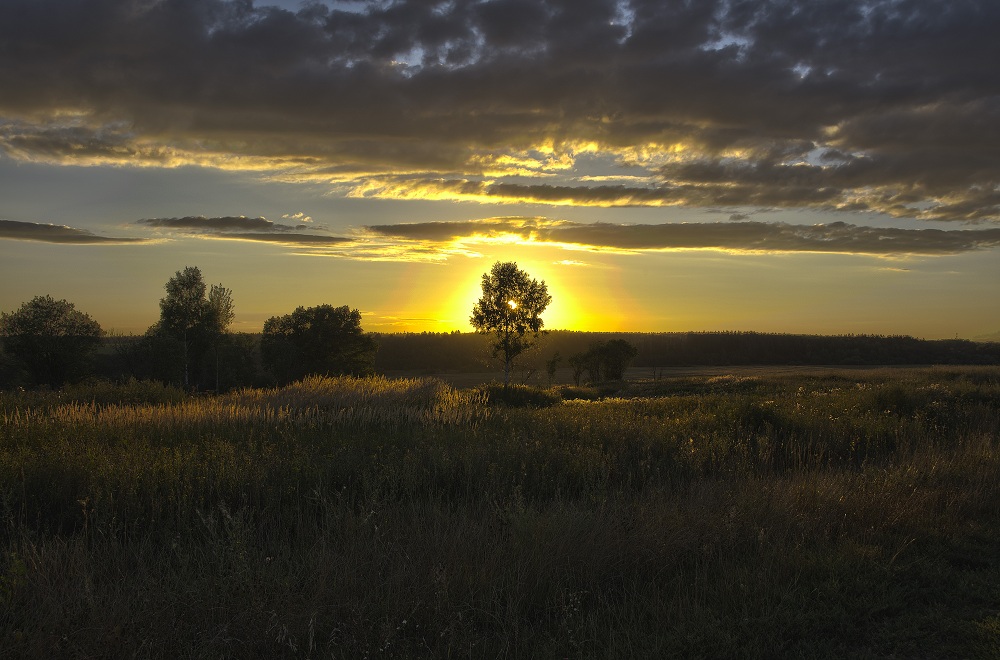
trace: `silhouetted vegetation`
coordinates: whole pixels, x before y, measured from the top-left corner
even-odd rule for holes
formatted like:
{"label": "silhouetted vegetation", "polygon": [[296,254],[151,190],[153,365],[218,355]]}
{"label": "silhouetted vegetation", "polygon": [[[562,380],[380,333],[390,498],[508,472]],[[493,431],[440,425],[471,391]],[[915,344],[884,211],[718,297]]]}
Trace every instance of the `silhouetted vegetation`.
{"label": "silhouetted vegetation", "polygon": [[490,345],[490,338],[482,334],[453,332],[449,333],[422,332],[418,333],[370,333],[378,345],[375,361],[376,372],[400,370],[430,374],[444,372],[480,372],[494,368]]}
{"label": "silhouetted vegetation", "polygon": [[594,384],[606,380],[621,380],[624,376],[625,371],[632,362],[638,353],[638,349],[627,341],[619,338],[597,343],[591,346],[587,351],[576,354],[570,357],[569,362],[573,369],[573,377],[576,385],[580,385],[584,373],[588,373],[588,380]]}
{"label": "silhouetted vegetation", "polygon": [[[727,365],[869,365],[1000,364],[1000,343],[973,342],[965,340],[924,340],[906,336],[852,335],[829,336],[774,334],[747,332],[625,333],[603,333],[548,330],[537,354],[530,356],[536,364],[526,364],[524,368],[535,368],[544,373],[546,360],[556,353],[571,356],[588,352],[594,344],[621,339],[638,349],[631,366],[648,368],[679,366]],[[374,333],[380,348],[375,365],[377,371],[401,370],[426,373],[438,373],[486,371],[489,367],[489,347],[484,337],[468,333],[430,333],[384,334]]]}
{"label": "silhouetted vegetation", "polygon": [[[99,357],[94,375],[111,380],[133,379],[158,381],[182,387],[184,381],[183,362],[183,348],[181,342],[160,331],[155,326],[143,336],[112,336],[105,340],[105,351]],[[200,389],[209,389],[216,383],[218,391],[227,391],[235,387],[260,386],[270,382],[260,360],[260,333],[227,333],[219,338],[206,355],[209,359],[202,360],[190,373],[190,382],[203,385]]]}
{"label": "silhouetted vegetation", "polygon": [[[0,334],[3,344],[3,351],[11,358],[7,368],[23,370],[25,384],[57,387],[83,376],[88,372],[91,355],[99,345],[103,332],[100,325],[88,315],[76,309],[72,303],[46,295],[33,298],[14,312],[0,314]],[[11,374],[9,385],[22,381],[15,374]]]}
{"label": "silhouetted vegetation", "polygon": [[321,305],[314,307],[298,307],[289,315],[269,318],[265,323],[261,339],[261,352],[265,366],[276,383],[285,384],[309,375],[366,375],[372,373],[377,343],[361,329],[361,313],[346,306]]}
{"label": "silhouetted vegetation", "polygon": [[168,342],[163,342],[164,336],[180,343],[184,387],[191,386],[190,373],[193,369],[200,373],[205,372],[205,363],[208,352],[214,348],[216,385],[218,381],[219,350],[222,339],[234,317],[232,291],[220,285],[213,285],[206,295],[206,287],[200,270],[196,267],[187,267],[182,271],[178,271],[165,285],[167,295],[160,300],[161,318],[147,333],[151,346],[155,351],[165,354],[172,352]]}
{"label": "silhouetted vegetation", "polygon": [[[548,331],[543,341],[514,361],[513,369],[522,377],[529,373],[548,374],[549,364],[557,353],[561,358],[553,366],[574,366],[570,360],[561,357],[586,354],[593,345],[620,339],[635,347],[638,351],[631,365],[656,374],[659,367],[750,365],[869,365],[1000,364],[1000,343],[979,343],[961,340],[920,340],[909,337],[865,336],[810,336],[746,333],[597,333]],[[494,370],[489,338],[478,333],[365,333],[377,350],[367,363],[373,373],[443,374],[480,373]],[[102,339],[102,348],[76,370],[76,379],[91,375],[110,380],[145,379],[183,385],[182,347],[179,341],[154,330],[144,336],[113,335]],[[225,333],[218,345],[219,391],[290,381],[292,372],[272,373],[261,357],[261,333]],[[8,354],[0,355],[0,388],[31,384],[20,363]],[[191,381],[211,388],[216,379],[214,353],[191,373]],[[581,383],[589,379],[585,363],[579,374]]]}
{"label": "silhouetted vegetation", "polygon": [[549,407],[561,402],[562,398],[557,390],[545,389],[525,385],[488,383],[475,389],[482,395],[484,403],[515,407]]}
{"label": "silhouetted vegetation", "polygon": [[360,328],[360,313],[345,306],[298,307],[292,314],[269,318],[261,334],[227,332],[235,316],[232,291],[220,285],[206,286],[200,268],[190,266],[176,272],[165,285],[166,296],[160,300],[161,318],[140,337],[115,334],[102,341],[100,325],[65,301],[55,301],[50,296],[38,297],[0,318],[0,388],[37,385],[57,387],[71,381],[92,377],[109,381],[155,381],[196,391],[225,391],[235,388],[290,382],[310,374],[359,376],[372,373],[377,343]]}
{"label": "silhouetted vegetation", "polygon": [[551,301],[545,282],[533,279],[513,262],[496,262],[489,273],[483,275],[481,284],[482,296],[474,306],[470,322],[479,333],[493,336],[492,348],[494,357],[500,357],[503,362],[505,386],[509,384],[514,359],[526,351],[537,339],[544,323],[540,316]]}
{"label": "silhouetted vegetation", "polygon": [[161,318],[142,337],[115,335],[101,339],[100,325],[67,302],[40,296],[17,311],[3,314],[0,361],[0,388],[40,385],[54,387],[91,376],[113,381],[136,379],[222,392],[237,388],[289,383],[310,374],[479,374],[493,370],[494,357],[503,359],[505,383],[516,370],[518,382],[555,382],[561,363],[570,366],[576,384],[620,380],[629,366],[648,368],[653,376],[663,367],[729,365],[869,365],[1000,364],[1000,343],[979,343],[963,340],[923,340],[905,336],[855,335],[829,336],[769,334],[752,332],[604,333],[541,330],[540,312],[550,299],[544,286],[510,264],[498,263],[484,278],[484,296],[472,311],[482,324],[482,332],[378,334],[362,331],[360,313],[345,306],[298,307],[292,314],[269,318],[263,333],[228,333],[235,312],[232,291],[220,285],[206,286],[199,268],[189,267],[177,272],[165,285],[166,295],[160,302]]}

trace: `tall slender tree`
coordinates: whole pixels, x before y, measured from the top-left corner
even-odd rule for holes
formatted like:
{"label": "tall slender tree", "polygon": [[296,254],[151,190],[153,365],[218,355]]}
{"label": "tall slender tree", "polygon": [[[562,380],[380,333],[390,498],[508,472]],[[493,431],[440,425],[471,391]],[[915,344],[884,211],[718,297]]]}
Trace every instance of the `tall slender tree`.
{"label": "tall slender tree", "polygon": [[536,342],[544,323],[540,316],[551,301],[545,282],[533,279],[525,272],[517,268],[516,262],[497,262],[482,278],[482,296],[473,308],[470,322],[479,333],[493,335],[494,340],[492,345],[494,356],[502,358],[504,366],[504,386],[508,387],[513,360]]}
{"label": "tall slender tree", "polygon": [[219,392],[220,385],[219,378],[220,368],[219,361],[220,345],[223,341],[229,326],[235,318],[233,299],[231,290],[220,285],[211,285],[207,299],[208,307],[208,324],[213,346],[215,367],[215,392]]}
{"label": "tall slender tree", "polygon": [[[159,324],[159,329],[182,343],[185,388],[190,386],[191,363],[197,363],[210,345],[215,346],[217,351],[219,342],[234,317],[232,291],[220,285],[213,285],[206,296],[207,287],[199,268],[189,266],[178,272],[164,285],[167,295],[160,300],[161,317]],[[218,387],[218,373],[216,373],[216,384]]]}

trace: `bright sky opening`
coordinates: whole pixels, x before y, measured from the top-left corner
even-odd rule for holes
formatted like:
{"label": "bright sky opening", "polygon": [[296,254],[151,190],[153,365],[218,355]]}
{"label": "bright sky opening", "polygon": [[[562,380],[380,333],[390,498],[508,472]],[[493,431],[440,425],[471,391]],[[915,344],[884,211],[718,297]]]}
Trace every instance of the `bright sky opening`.
{"label": "bright sky opening", "polygon": [[596,0],[585,3],[507,0],[335,2],[203,0],[32,0],[0,3],[0,311],[10,311],[38,294],[68,299],[111,331],[141,332],[156,321],[165,281],[187,265],[234,291],[237,330],[258,331],[268,317],[323,303],[358,308],[369,331],[467,331],[481,276],[497,261],[511,261],[548,286],[553,300],[543,317],[547,329],[648,331],[737,330],[829,334],[861,333],[1000,340],[1000,90],[995,69],[1000,57],[1000,4],[987,0],[953,3],[882,0],[749,1]]}

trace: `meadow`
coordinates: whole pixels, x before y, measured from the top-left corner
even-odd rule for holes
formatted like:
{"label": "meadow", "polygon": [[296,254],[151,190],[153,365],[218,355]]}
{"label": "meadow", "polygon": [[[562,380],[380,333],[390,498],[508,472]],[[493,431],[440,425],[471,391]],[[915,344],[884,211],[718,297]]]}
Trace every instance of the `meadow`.
{"label": "meadow", "polygon": [[478,657],[539,658],[733,657],[1000,658],[1000,367],[940,368],[676,376],[589,387],[459,389],[435,378],[311,378],[279,389],[251,389],[196,397],[150,382],[94,383],[53,392],[0,392],[0,645],[5,657],[272,658]]}

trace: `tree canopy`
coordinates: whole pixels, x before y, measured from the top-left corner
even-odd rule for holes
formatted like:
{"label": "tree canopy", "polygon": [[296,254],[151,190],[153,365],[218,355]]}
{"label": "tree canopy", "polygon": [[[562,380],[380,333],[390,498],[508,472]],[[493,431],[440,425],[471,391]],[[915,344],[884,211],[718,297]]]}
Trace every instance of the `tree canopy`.
{"label": "tree canopy", "polygon": [[157,329],[182,343],[182,358],[184,369],[184,386],[190,385],[191,364],[199,365],[210,346],[216,346],[235,316],[231,291],[221,285],[213,285],[208,292],[200,268],[189,266],[174,275],[165,285],[167,295],[160,300],[161,317]]}
{"label": "tree canopy", "polygon": [[512,361],[536,341],[544,324],[541,315],[551,301],[545,282],[533,279],[525,272],[519,269],[515,262],[496,262],[490,272],[483,275],[481,285],[483,297],[474,305],[470,322],[478,333],[493,335],[493,356],[502,358],[504,365],[504,384],[509,384]]}
{"label": "tree canopy", "polygon": [[75,309],[74,304],[45,295],[36,297],[22,305],[17,311],[0,315],[0,334],[4,339],[4,351],[18,360],[34,382],[57,387],[82,373],[92,352],[99,346],[103,332],[101,326],[88,315]]}
{"label": "tree canopy", "polygon": [[291,314],[269,318],[264,324],[261,342],[261,352],[264,363],[278,382],[290,382],[311,374],[326,375],[364,375],[373,372],[377,342],[361,329],[361,313],[346,306],[336,307],[325,304],[314,307],[298,307]]}
{"label": "tree canopy", "polygon": [[625,371],[639,353],[638,348],[624,339],[619,338],[594,344],[587,351],[572,355],[569,361],[574,371],[574,381],[579,385],[584,372],[588,372],[590,381],[595,383],[604,380],[621,380],[624,376]]}

